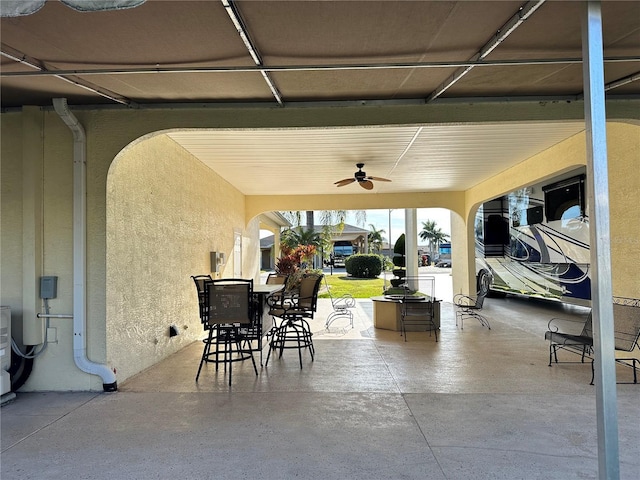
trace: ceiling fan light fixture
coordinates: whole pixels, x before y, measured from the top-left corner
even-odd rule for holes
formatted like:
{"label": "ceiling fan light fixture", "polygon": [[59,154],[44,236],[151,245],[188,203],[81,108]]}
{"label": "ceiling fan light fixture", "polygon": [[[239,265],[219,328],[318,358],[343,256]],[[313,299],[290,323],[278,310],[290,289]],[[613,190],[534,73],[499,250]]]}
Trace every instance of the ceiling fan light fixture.
{"label": "ceiling fan light fixture", "polygon": [[364,167],[364,163],[357,163],[356,166],[359,170],[355,172],[353,177],[340,180],[333,183],[339,187],[340,187],[356,182],[363,188],[367,190],[372,190],[374,186],[373,181],[378,181],[391,182],[391,180],[386,178],[369,176],[361,169]]}

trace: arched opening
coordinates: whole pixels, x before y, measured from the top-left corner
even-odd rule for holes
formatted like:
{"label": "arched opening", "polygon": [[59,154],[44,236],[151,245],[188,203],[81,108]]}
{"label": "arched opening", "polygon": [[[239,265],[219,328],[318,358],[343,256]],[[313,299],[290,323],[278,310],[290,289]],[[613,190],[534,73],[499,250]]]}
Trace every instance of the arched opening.
{"label": "arched opening", "polygon": [[[106,200],[106,329],[108,360],[123,380],[167,357],[202,336],[202,328],[198,314],[196,293],[190,276],[201,274],[230,276],[234,265],[234,230],[242,237],[242,274],[252,276],[258,271],[258,237],[259,223],[257,219],[245,224],[244,195],[165,135],[157,134],[142,138],[123,149],[111,165],[107,179]],[[211,252],[221,252],[226,260],[220,265],[212,265]],[[170,336],[171,326],[177,327],[178,335]]]}

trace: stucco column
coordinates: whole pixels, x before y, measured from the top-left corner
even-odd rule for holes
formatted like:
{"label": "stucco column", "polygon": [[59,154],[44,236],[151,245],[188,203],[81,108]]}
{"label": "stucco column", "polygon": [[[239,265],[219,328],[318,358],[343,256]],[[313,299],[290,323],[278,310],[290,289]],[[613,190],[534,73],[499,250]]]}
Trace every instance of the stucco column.
{"label": "stucco column", "polygon": [[275,267],[275,263],[280,254],[280,250],[281,236],[280,228],[275,228],[273,229],[274,237],[273,250],[272,254],[273,258],[272,259],[274,269]]}
{"label": "stucco column", "polygon": [[[405,244],[406,266],[407,277],[418,277],[417,239],[417,211],[414,207],[410,209],[405,209]],[[419,288],[416,280],[415,285],[408,284],[410,288],[415,289]]]}
{"label": "stucco column", "polygon": [[472,220],[466,221],[461,217],[455,213],[451,212],[452,279],[453,294],[461,293],[468,295],[476,293],[475,252],[475,241]]}

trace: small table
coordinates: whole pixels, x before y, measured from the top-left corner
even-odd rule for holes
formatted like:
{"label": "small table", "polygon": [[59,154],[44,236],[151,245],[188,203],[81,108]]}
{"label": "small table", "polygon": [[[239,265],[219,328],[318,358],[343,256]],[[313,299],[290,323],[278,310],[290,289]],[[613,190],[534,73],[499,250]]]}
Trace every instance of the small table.
{"label": "small table", "polygon": [[[373,303],[373,320],[375,328],[396,331],[401,331],[401,305],[400,300],[383,296],[370,297]],[[433,321],[437,329],[440,329],[440,300],[434,300],[434,316]],[[421,300],[412,300],[415,302],[427,302],[426,298]],[[407,330],[411,331],[413,330],[410,326]],[[419,327],[413,327],[418,331]]]}

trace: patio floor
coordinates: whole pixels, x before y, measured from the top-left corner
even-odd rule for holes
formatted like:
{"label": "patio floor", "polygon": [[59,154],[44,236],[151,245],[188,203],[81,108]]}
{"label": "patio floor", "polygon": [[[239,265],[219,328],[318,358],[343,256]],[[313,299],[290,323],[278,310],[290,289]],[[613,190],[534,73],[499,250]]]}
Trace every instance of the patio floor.
{"label": "patio floor", "polygon": [[[354,330],[337,322],[327,332],[323,322],[331,308],[328,300],[321,300],[316,320],[312,323],[316,352],[315,362],[305,353],[301,370],[296,351],[286,351],[282,359],[274,358],[255,376],[250,362],[235,363],[231,389],[223,370],[206,364],[197,385],[194,381],[202,345],[197,342],[120,385],[118,393],[19,393],[16,400],[1,408],[2,478],[41,479],[290,479],[596,479],[598,474],[595,399],[595,388],[589,385],[591,365],[569,364],[548,367],[548,345],[543,339],[549,317],[583,315],[584,309],[517,298],[487,299],[484,310],[493,327],[490,331],[474,321],[466,321],[464,331],[455,326],[454,306],[442,303],[442,325],[438,343],[427,333],[410,333],[406,344],[397,332],[373,329],[371,301],[357,301]],[[640,385],[617,385],[621,479],[630,480],[640,478]],[[630,380],[631,371],[620,366],[619,379]]]}

